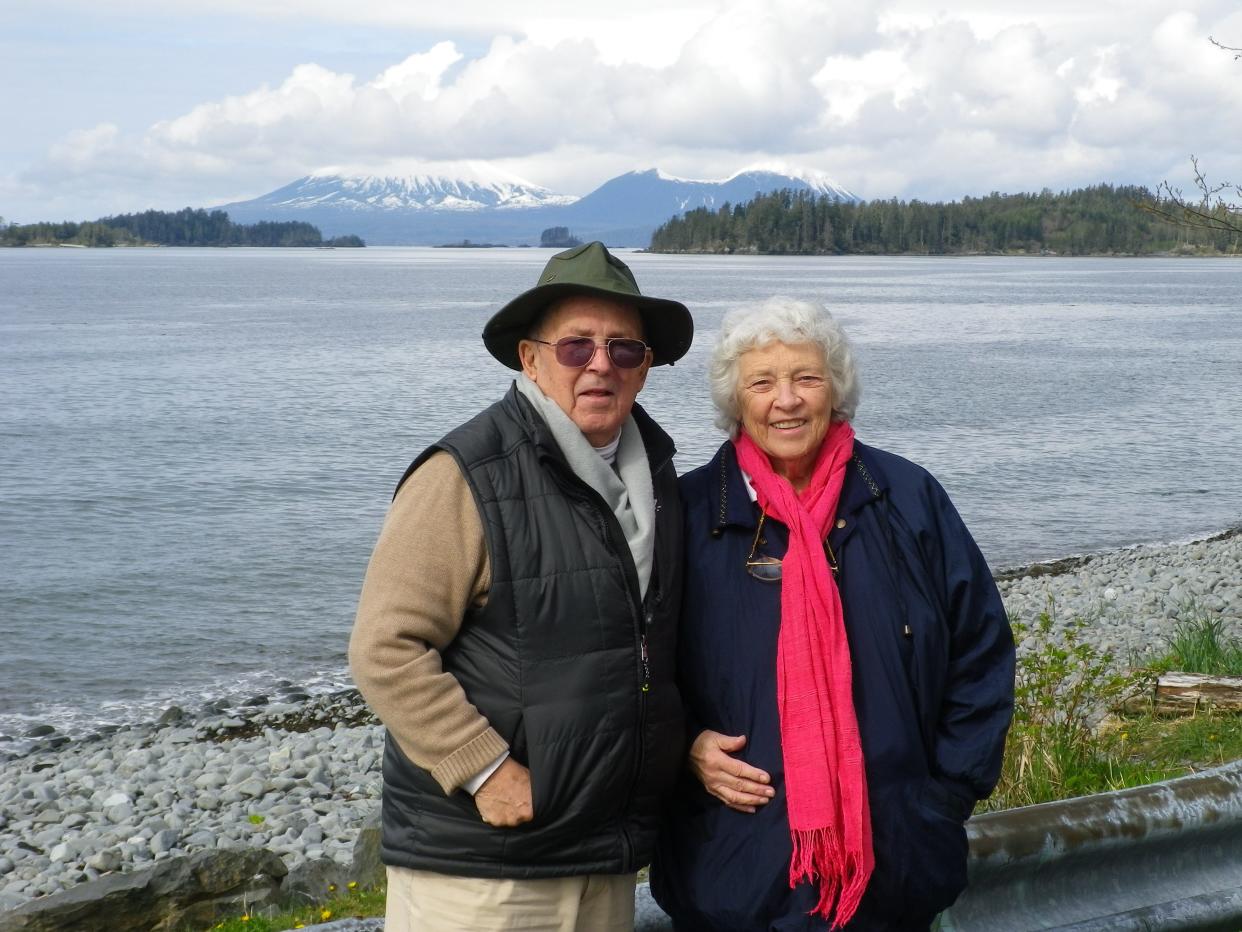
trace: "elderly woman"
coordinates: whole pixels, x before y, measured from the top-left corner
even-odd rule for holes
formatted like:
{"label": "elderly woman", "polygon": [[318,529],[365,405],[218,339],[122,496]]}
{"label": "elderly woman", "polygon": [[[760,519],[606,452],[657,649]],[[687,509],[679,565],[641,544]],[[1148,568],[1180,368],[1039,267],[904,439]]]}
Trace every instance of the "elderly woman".
{"label": "elderly woman", "polygon": [[988,566],[944,491],[927,471],[895,455],[856,442],[851,423],[860,390],[848,342],[827,311],[804,302],[776,298],[725,317],[709,369],[719,425],[730,435],[711,462],[682,477],[687,563],[678,671],[693,726],[689,765],[669,810],[652,871],[653,894],[681,930],[925,930],[965,887],[967,851],[963,822],[995,785],[1012,708],[1014,659],[1012,635]]}

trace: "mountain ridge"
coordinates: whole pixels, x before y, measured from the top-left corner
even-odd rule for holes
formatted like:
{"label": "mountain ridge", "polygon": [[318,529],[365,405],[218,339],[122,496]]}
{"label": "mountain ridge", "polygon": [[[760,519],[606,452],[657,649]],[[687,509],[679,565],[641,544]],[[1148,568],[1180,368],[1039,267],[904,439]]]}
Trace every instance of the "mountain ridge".
{"label": "mountain ridge", "polygon": [[355,233],[374,245],[437,245],[468,240],[513,245],[537,245],[543,228],[566,225],[577,238],[603,240],[614,246],[647,246],[655,227],[692,209],[740,203],[781,188],[812,191],[835,200],[858,201],[854,195],[821,172],[783,171],[756,165],[719,181],[680,178],[652,168],[628,172],[608,180],[583,197],[559,194],[541,186],[470,163],[457,163],[452,174],[422,171],[399,174],[344,174],[331,170],[313,173],[251,200],[219,205],[237,222],[251,223],[263,220],[302,220],[318,226],[326,236]]}

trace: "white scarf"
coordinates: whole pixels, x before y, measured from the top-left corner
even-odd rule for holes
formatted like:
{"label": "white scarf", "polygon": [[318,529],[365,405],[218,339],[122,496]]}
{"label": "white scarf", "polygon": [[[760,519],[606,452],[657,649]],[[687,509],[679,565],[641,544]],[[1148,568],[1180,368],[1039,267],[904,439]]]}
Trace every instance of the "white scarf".
{"label": "white scarf", "polygon": [[518,391],[529,401],[548,426],[573,472],[601,496],[616,516],[625,535],[639,579],[641,596],[645,598],[652,570],[655,532],[655,501],[649,461],[639,429],[632,415],[628,415],[621,429],[614,467],[610,465],[563,410],[523,373],[515,380]]}

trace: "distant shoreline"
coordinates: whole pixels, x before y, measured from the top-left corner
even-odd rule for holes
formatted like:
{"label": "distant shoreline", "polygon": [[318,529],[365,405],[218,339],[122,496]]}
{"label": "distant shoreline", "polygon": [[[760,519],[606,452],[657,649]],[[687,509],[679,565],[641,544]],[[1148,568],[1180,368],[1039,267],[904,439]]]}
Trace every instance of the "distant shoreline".
{"label": "distant shoreline", "polygon": [[306,245],[235,245],[200,244],[175,245],[156,243],[138,243],[94,246],[82,244],[62,243],[0,244],[0,248],[7,249],[79,249],[102,250],[137,249],[168,249],[172,248],[187,249],[307,249],[367,248],[366,247],[325,245],[312,246]]}
{"label": "distant shoreline", "polygon": [[736,256],[742,258],[771,257],[788,258],[919,258],[938,259],[961,258],[1083,259],[1092,258],[1142,259],[1242,259],[1242,252],[1226,253],[1221,252],[1183,251],[1142,253],[1108,252],[1061,253],[1051,252],[1007,251],[917,252],[856,252],[834,253],[764,252],[740,250],[724,251],[700,250],[672,250],[643,247],[636,251],[656,255],[721,256]]}
{"label": "distant shoreline", "polygon": [[114,248],[120,246],[234,246],[365,247],[365,242],[355,234],[344,234],[325,238],[319,228],[304,221],[260,221],[251,225],[234,223],[224,211],[186,208],[176,212],[149,210],[141,213],[106,217],[91,221],[71,221],[0,225],[0,246],[23,247],[49,247]]}
{"label": "distant shoreline", "polygon": [[[988,258],[1046,259],[1174,259],[1178,260],[1221,259],[1242,259],[1242,253],[1188,253],[1176,252],[1154,253],[1091,253],[1069,254],[1019,252],[967,252],[945,253],[907,252],[812,254],[768,252],[685,250],[659,250],[638,246],[611,246],[641,254],[689,256],[714,256],[748,258],[796,258],[819,259],[844,258],[909,258],[932,259]],[[369,248],[416,249],[521,249],[556,248],[527,244],[479,243],[402,244],[368,243],[362,246],[328,245],[276,245],[127,243],[111,245],[90,245],[71,243],[30,243],[18,244],[0,243],[0,249],[82,249],[105,250],[134,249],[342,249]]]}

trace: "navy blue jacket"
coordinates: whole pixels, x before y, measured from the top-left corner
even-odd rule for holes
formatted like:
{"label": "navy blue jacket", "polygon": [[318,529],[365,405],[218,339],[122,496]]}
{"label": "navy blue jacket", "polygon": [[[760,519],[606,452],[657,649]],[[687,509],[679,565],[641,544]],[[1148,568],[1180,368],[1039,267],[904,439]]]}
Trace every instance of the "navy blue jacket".
{"label": "navy blue jacket", "polygon": [[[966,886],[967,843],[963,826],[976,801],[989,795],[998,777],[1013,700],[1014,650],[1010,627],[988,566],[943,489],[927,471],[897,456],[856,443],[828,542],[837,558],[839,586],[853,667],[853,692],[866,768],[877,867],[849,930],[923,930]],[[790,851],[775,683],[781,583],[757,580],[745,571],[760,511],[749,498],[731,443],[725,443],[710,463],[680,478],[686,523],[686,572],[677,670],[692,728],[748,737],[740,757],[771,774],[776,796],[753,815],[732,811],[711,796],[687,770],[668,809],[652,870],[652,893],[680,930],[821,930],[828,923],[806,915],[816,902],[811,887],[788,888]],[[767,516],[759,553],[780,558],[788,545],[786,528]]]}

